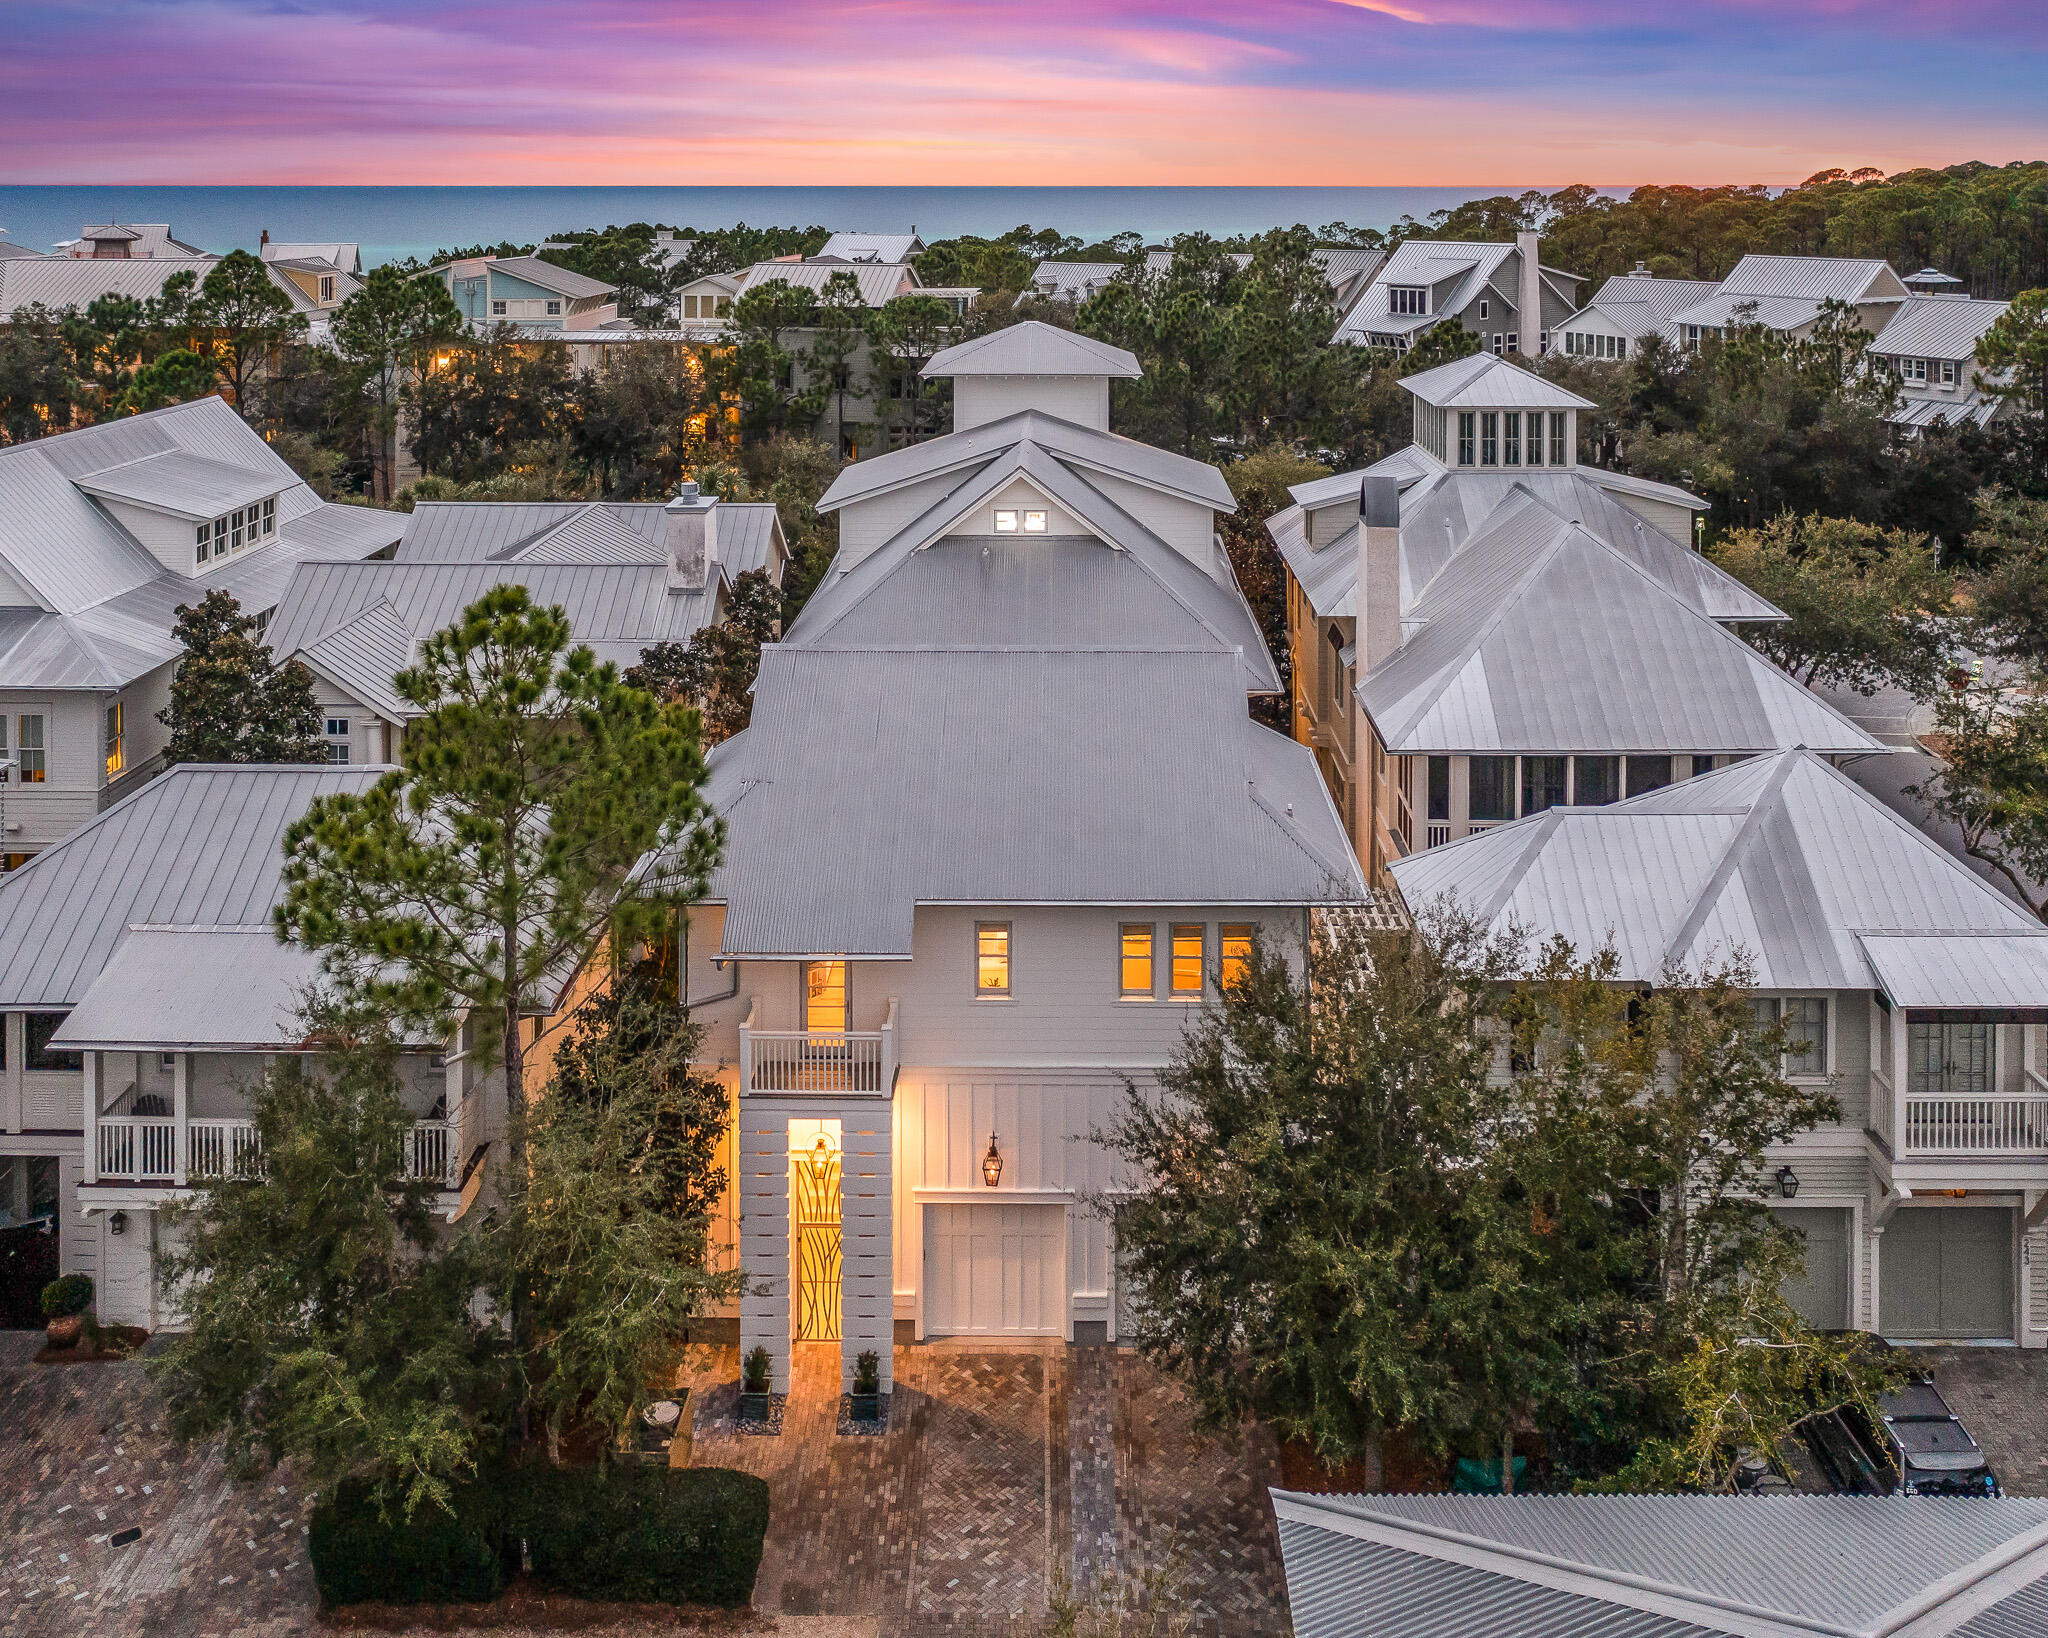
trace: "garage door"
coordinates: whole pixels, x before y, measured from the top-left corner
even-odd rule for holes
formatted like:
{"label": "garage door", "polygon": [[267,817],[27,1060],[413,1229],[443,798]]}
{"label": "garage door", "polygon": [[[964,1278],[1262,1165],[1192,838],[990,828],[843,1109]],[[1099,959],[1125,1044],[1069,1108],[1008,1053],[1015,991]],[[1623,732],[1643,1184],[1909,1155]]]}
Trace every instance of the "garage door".
{"label": "garage door", "polygon": [[1064,1335],[1067,1327],[1065,1207],[978,1204],[931,1204],[926,1207],[924,1267],[925,1328],[927,1335]]}
{"label": "garage door", "polygon": [[1783,1293],[1808,1324],[1823,1329],[1848,1328],[1848,1288],[1851,1211],[1846,1208],[1777,1208],[1778,1218],[1804,1238],[1805,1276],[1785,1283]]}
{"label": "garage door", "polygon": [[2010,1209],[1902,1207],[1894,1213],[1880,1241],[1880,1329],[1887,1337],[1973,1339],[2012,1337],[2012,1215]]}

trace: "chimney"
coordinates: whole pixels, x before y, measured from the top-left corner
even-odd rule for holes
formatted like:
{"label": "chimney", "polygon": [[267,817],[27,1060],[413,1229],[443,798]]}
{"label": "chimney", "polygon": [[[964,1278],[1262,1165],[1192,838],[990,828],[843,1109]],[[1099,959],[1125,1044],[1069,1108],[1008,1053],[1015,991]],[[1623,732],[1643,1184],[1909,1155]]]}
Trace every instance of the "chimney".
{"label": "chimney", "polygon": [[259,242],[259,258],[261,253],[262,248],[267,246],[270,241],[270,236],[266,227],[261,232]]}
{"label": "chimney", "polygon": [[666,589],[673,594],[698,592],[706,586],[717,558],[715,496],[701,495],[695,482],[680,483],[675,496],[664,506],[664,530],[666,550]]}
{"label": "chimney", "polygon": [[1362,479],[1359,510],[1356,642],[1359,676],[1368,674],[1397,650],[1401,639],[1399,599],[1400,581],[1400,496],[1398,479],[1387,475],[1368,475]]}
{"label": "chimney", "polygon": [[1540,254],[1540,238],[1536,232],[1519,232],[1516,239],[1520,265],[1517,302],[1517,319],[1520,353],[1533,358],[1540,354],[1543,325],[1539,268]]}

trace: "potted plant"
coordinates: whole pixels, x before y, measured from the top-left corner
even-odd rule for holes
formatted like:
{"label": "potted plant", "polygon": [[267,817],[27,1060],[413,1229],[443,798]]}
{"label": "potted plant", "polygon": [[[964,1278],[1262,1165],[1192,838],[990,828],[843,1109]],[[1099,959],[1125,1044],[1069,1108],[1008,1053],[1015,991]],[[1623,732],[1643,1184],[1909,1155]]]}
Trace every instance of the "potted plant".
{"label": "potted plant", "polygon": [[873,1350],[866,1350],[857,1355],[850,1399],[849,1413],[852,1419],[860,1421],[878,1421],[881,1414],[881,1401],[878,1354]]}
{"label": "potted plant", "polygon": [[75,1273],[62,1276],[46,1285],[41,1293],[40,1306],[47,1319],[46,1330],[49,1346],[66,1350],[77,1345],[85,1326],[85,1314],[93,1299],[93,1283],[89,1276]]}
{"label": "potted plant", "polygon": [[746,1355],[743,1364],[743,1377],[738,1414],[741,1420],[765,1422],[771,1417],[771,1358],[765,1345],[758,1345]]}

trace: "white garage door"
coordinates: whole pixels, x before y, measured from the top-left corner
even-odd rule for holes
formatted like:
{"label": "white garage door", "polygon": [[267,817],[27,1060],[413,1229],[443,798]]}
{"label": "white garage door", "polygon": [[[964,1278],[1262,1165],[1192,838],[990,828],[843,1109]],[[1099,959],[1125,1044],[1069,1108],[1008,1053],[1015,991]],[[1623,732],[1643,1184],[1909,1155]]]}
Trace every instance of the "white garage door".
{"label": "white garage door", "polygon": [[1848,1325],[1848,1283],[1851,1213],[1848,1208],[1774,1208],[1781,1221],[1804,1236],[1804,1278],[1787,1281],[1782,1289],[1786,1298],[1808,1324],[1821,1329],[1845,1329]]}
{"label": "white garage door", "polygon": [[2013,1330],[2012,1211],[2006,1208],[1906,1207],[1896,1210],[1882,1236],[1879,1261],[1880,1329],[1886,1337],[1990,1340],[2011,1337]]}
{"label": "white garage door", "polygon": [[1065,1335],[1067,1320],[1065,1207],[1058,1205],[1003,1205],[929,1204],[925,1209],[924,1295],[926,1335]]}

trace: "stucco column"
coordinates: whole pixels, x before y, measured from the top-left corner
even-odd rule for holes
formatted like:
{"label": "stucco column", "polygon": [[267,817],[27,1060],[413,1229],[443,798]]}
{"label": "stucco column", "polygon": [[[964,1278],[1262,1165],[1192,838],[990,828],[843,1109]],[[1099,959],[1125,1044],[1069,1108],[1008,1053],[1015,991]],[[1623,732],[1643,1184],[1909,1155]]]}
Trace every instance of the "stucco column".
{"label": "stucco column", "polygon": [[893,1237],[893,1098],[848,1101],[841,1113],[842,1391],[851,1391],[857,1355],[870,1349],[878,1354],[881,1392],[892,1392],[894,1321]]}
{"label": "stucco column", "polygon": [[772,1391],[788,1392],[791,1354],[791,1239],[788,1116],[772,1103],[743,1097],[739,1100],[738,1193],[740,1264],[746,1283],[741,1300],[741,1361],[757,1346],[766,1346],[772,1362]]}

